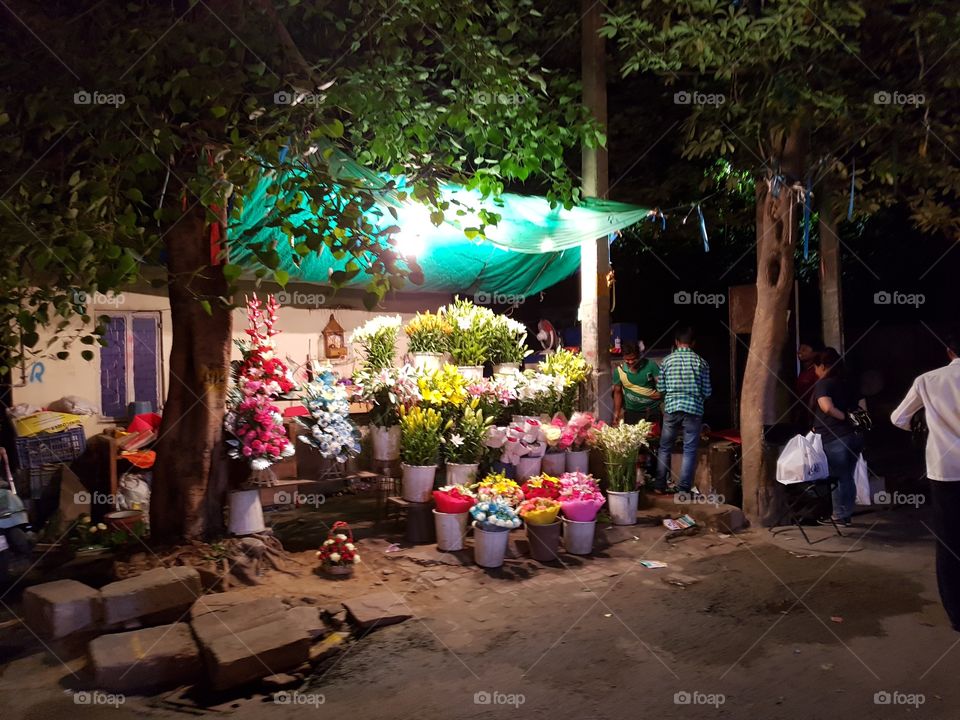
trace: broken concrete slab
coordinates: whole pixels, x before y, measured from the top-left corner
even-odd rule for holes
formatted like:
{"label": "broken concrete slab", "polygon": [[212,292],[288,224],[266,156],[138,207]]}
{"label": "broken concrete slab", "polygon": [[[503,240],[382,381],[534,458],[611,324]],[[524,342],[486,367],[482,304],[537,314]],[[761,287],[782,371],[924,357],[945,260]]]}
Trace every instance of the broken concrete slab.
{"label": "broken concrete slab", "polygon": [[355,624],[362,629],[385,626],[402,622],[413,617],[409,607],[403,600],[394,593],[385,592],[369,594],[342,602],[344,607]]}
{"label": "broken concrete slab", "polygon": [[299,624],[307,633],[310,637],[311,641],[315,641],[327,634],[328,630],[327,625],[321,617],[320,609],[315,607],[301,606],[290,609],[286,612],[287,616]]}
{"label": "broken concrete slab", "polygon": [[29,628],[42,638],[50,640],[60,639],[77,632],[96,630],[100,623],[100,594],[93,588],[74,580],[59,580],[30,587],[25,590],[23,596],[24,619]]}
{"label": "broken concrete slab", "polygon": [[668,496],[647,495],[647,502],[648,510],[645,514],[661,514],[674,518],[686,514],[694,518],[700,526],[719,532],[732,533],[746,528],[748,524],[745,516],[740,508],[726,504],[714,504],[694,501],[682,502],[677,502],[675,496]]}
{"label": "broken concrete slab", "polygon": [[122,692],[136,692],[196,682],[203,672],[198,648],[187,623],[176,623],[171,625],[161,626],[128,632],[103,635],[91,641],[88,647],[88,655],[97,686],[103,689]]}
{"label": "broken concrete slab", "polygon": [[296,675],[285,673],[279,673],[262,678],[261,684],[268,690],[281,690],[302,683],[302,678]]}
{"label": "broken concrete slab", "polygon": [[194,618],[191,623],[195,635],[202,648],[206,648],[217,639],[226,635],[237,634],[255,627],[281,619],[286,615],[287,608],[277,597],[259,598],[224,608],[220,611],[207,613]]}
{"label": "broken concrete slab", "polygon": [[335,631],[329,635],[321,642],[312,646],[310,650],[309,658],[311,663],[318,663],[341,652],[345,649],[345,645],[351,634],[344,631]]}
{"label": "broken concrete slab", "polygon": [[226,690],[263,677],[295,669],[309,659],[311,641],[309,635],[293,617],[286,614],[279,619],[236,633],[229,633],[215,639],[203,648],[203,658],[213,690]]}
{"label": "broken concrete slab", "polygon": [[253,587],[239,589],[225,592],[205,594],[197,598],[190,610],[190,616],[191,620],[202,615],[212,612],[221,612],[227,609],[262,598],[263,594],[260,588]]}
{"label": "broken concrete slab", "polygon": [[155,568],[137,576],[105,585],[100,592],[104,624],[111,625],[137,619],[157,620],[165,616],[176,619],[189,609],[201,592],[200,575],[194,568],[179,566],[168,568]]}

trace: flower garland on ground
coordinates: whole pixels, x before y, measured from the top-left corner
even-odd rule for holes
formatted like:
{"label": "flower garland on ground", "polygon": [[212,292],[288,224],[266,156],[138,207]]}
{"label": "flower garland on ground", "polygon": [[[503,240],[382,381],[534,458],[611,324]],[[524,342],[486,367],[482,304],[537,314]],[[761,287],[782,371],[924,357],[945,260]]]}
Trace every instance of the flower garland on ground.
{"label": "flower garland on ground", "polygon": [[339,464],[360,453],[360,432],[349,418],[349,402],[346,390],[330,366],[314,362],[311,368],[313,379],[304,389],[302,403],[309,413],[308,418],[297,418],[298,423],[309,432],[298,436],[300,440],[316,448],[323,457],[335,459]]}
{"label": "flower garland on ground", "polygon": [[274,337],[279,331],[274,328],[277,318],[277,302],[273,296],[269,296],[266,305],[266,314],[256,296],[247,300],[248,340],[236,342],[243,356],[235,371],[235,383],[228,393],[227,402],[228,410],[224,418],[224,428],[232,437],[226,440],[229,458],[247,460],[254,471],[265,470],[275,463],[294,454],[295,450],[287,435],[279,408],[273,403],[274,399],[293,390],[295,386],[290,372],[285,363],[274,356]]}

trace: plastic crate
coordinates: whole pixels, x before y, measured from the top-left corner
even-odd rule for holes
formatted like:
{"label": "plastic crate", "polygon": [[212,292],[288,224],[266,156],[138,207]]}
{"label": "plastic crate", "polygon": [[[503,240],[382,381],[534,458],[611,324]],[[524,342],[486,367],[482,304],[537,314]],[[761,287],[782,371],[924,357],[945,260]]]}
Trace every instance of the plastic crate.
{"label": "plastic crate", "polygon": [[80,456],[85,448],[85,434],[82,427],[68,429],[62,432],[41,434],[37,436],[16,438],[16,449],[20,468],[31,469],[39,468],[46,464],[63,463],[71,462]]}

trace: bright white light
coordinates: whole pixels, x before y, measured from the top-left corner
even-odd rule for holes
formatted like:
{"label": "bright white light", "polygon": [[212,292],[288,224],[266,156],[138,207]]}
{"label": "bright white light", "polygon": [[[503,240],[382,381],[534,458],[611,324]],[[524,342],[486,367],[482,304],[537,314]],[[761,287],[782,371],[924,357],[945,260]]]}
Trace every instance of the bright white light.
{"label": "bright white light", "polygon": [[398,253],[404,256],[415,258],[422,254],[425,249],[425,241],[420,234],[415,234],[405,229],[396,235],[396,248]]}
{"label": "bright white light", "polygon": [[407,203],[399,210],[397,223],[400,227],[400,231],[395,235],[397,252],[406,257],[417,257],[425,251],[427,234],[436,230],[430,218],[430,212],[427,207],[418,203]]}
{"label": "bright white light", "polygon": [[547,238],[542,241],[540,245],[540,250],[543,252],[548,252],[553,250],[554,244],[552,239]]}

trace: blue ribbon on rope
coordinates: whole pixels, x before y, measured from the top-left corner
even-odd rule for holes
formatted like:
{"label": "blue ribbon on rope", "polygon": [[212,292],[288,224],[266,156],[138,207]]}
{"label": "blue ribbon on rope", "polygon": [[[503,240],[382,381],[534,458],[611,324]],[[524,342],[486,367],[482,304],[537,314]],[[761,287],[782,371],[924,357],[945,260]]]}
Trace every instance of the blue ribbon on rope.
{"label": "blue ribbon on rope", "polygon": [[278,161],[282,164],[285,160],[289,151],[289,146],[285,145],[280,149],[278,156]]}
{"label": "blue ribbon on rope", "polygon": [[849,221],[853,219],[855,192],[855,178],[856,166],[854,157],[852,165],[851,177],[850,192],[847,216],[847,220]]}
{"label": "blue ribbon on rope", "polygon": [[803,239],[804,259],[808,259],[809,255],[809,240],[811,219],[812,201],[812,174],[808,175],[804,201],[803,224],[804,222]]}
{"label": "blue ribbon on rope", "polygon": [[709,252],[710,250],[707,230],[703,213],[700,205],[698,203],[697,208],[697,214],[698,212],[700,230],[705,252]]}

